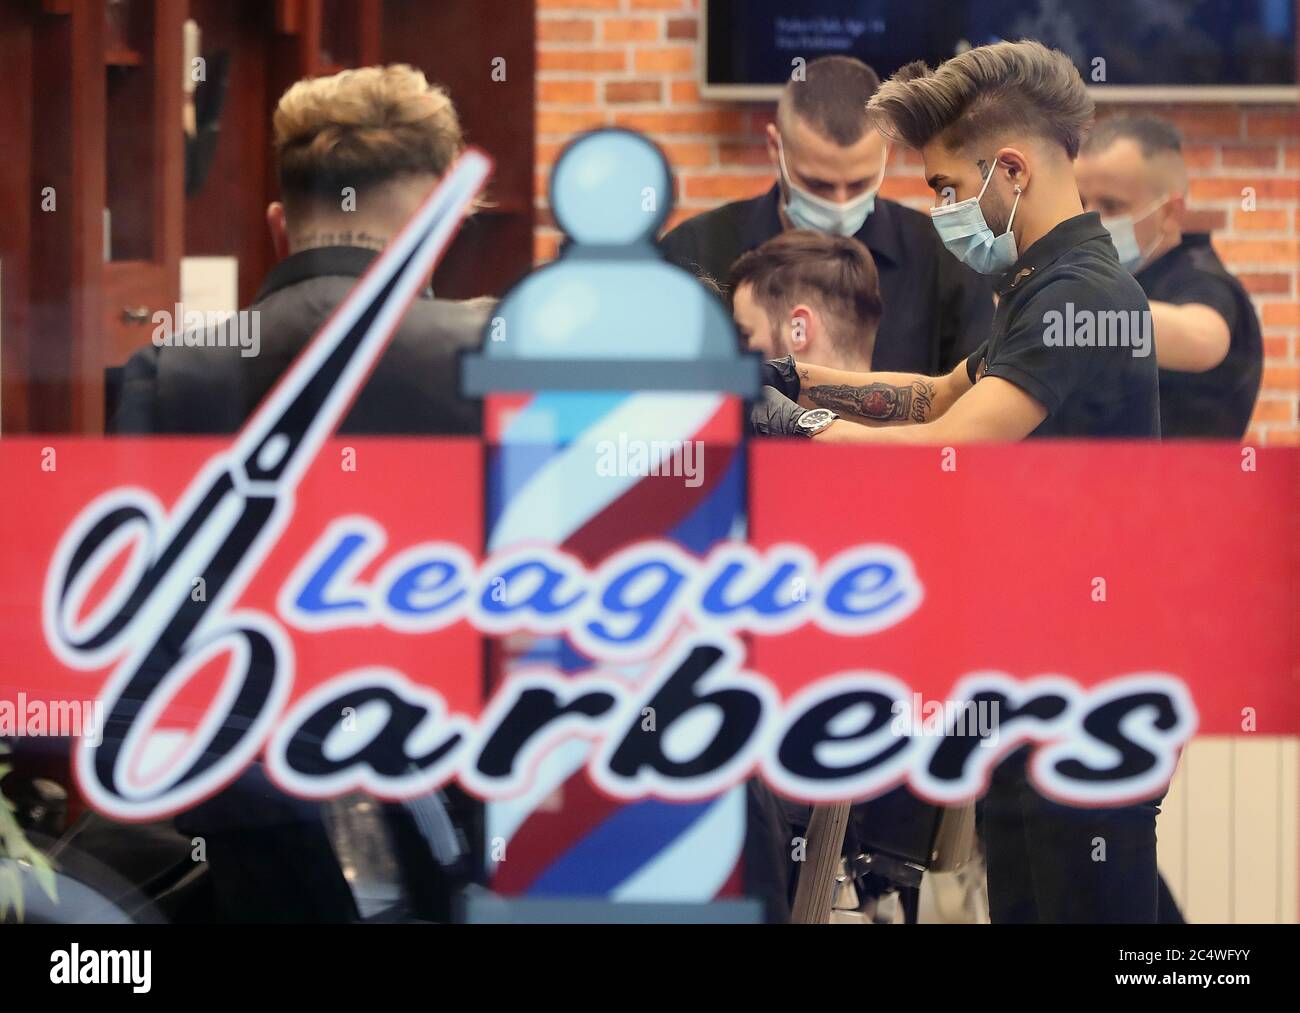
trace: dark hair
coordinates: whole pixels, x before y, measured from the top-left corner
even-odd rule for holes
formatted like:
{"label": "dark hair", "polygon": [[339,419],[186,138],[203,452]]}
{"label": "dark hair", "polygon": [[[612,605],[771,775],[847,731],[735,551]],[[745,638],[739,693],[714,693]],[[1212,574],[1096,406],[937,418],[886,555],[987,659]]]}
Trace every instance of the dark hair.
{"label": "dark hair", "polygon": [[939,137],[948,149],[956,151],[1006,135],[1020,134],[1040,137],[1058,143],[1073,160],[1092,121],[1094,104],[1076,68],[1065,54],[1033,41],[1003,42],[971,49],[941,64],[936,71],[919,61],[903,67],[877,91],[868,106],[869,120],[885,134],[917,149]]}
{"label": "dark hair", "polygon": [[790,230],[782,233],[741,256],[730,269],[729,286],[732,296],[742,284],[752,284],[754,301],[766,312],[774,328],[778,330],[790,308],[803,301],[813,306],[828,318],[831,342],[841,352],[869,363],[883,307],[875,264],[869,251],[856,239],[809,230]]}
{"label": "dark hair", "polygon": [[807,64],[802,79],[792,79],[785,84],[778,106],[778,123],[783,132],[788,128],[792,114],[823,136],[844,148],[861,140],[868,127],[866,105],[880,85],[879,77],[868,65],[854,58],[836,55],[821,57]]}
{"label": "dark hair", "polygon": [[698,264],[692,264],[691,269],[697,280],[709,293],[725,305],[727,301],[727,297],[717,279],[707,272]]}
{"label": "dark hair", "polygon": [[1167,120],[1151,115],[1127,115],[1110,117],[1099,122],[1083,146],[1083,150],[1088,153],[1098,153],[1107,149],[1120,139],[1130,139],[1138,144],[1144,157],[1148,159],[1158,154],[1182,155],[1182,135],[1176,126]]}

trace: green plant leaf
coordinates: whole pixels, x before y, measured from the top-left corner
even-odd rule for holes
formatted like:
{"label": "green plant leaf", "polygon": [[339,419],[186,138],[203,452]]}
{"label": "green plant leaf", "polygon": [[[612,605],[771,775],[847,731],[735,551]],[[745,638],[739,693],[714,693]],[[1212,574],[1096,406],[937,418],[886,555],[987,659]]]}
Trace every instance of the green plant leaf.
{"label": "green plant leaf", "polygon": [[[0,922],[4,922],[8,909],[13,908],[17,921],[23,921],[25,914],[22,873],[25,868],[33,875],[41,889],[54,903],[58,904],[57,881],[50,859],[28,841],[15,816],[16,806],[0,793]],[[0,782],[9,773],[12,765],[0,763]],[[0,750],[7,753],[7,748],[0,742]]]}

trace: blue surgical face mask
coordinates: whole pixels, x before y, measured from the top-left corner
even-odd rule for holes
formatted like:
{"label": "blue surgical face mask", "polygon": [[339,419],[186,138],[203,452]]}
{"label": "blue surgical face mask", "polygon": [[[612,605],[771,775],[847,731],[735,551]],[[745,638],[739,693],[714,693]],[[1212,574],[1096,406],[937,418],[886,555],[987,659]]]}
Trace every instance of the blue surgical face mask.
{"label": "blue surgical face mask", "polygon": [[1019,185],[1015,187],[1016,198],[1004,233],[996,236],[988,225],[979,204],[995,172],[990,171],[978,196],[955,203],[931,209],[930,216],[945,248],[965,264],[980,273],[990,275],[1005,271],[1015,263],[1018,254],[1015,238],[1011,226],[1021,193]]}
{"label": "blue surgical face mask", "polygon": [[856,235],[874,209],[876,194],[883,179],[884,169],[882,164],[881,177],[870,190],[847,202],[840,204],[820,198],[797,186],[791,181],[784,155],[783,146],[778,142],[779,161],[787,198],[785,209],[787,215],[794,227],[850,237]]}
{"label": "blue surgical face mask", "polygon": [[1122,215],[1102,219],[1101,223],[1110,234],[1121,264],[1131,273],[1135,273],[1145,262],[1151,251],[1159,240],[1158,234],[1149,249],[1143,251],[1136,237],[1136,223],[1144,220],[1166,203],[1167,198],[1162,198],[1137,215]]}

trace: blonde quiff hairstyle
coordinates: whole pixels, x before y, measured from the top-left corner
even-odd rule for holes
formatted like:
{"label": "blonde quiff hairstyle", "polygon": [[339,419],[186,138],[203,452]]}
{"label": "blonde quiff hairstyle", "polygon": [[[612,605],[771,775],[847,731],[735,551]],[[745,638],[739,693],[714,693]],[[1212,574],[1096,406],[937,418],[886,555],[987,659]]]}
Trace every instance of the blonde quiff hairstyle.
{"label": "blonde quiff hairstyle", "polygon": [[443,175],[462,148],[462,133],[457,113],[446,90],[429,83],[422,72],[405,64],[355,69],[294,83],[281,98],[273,118],[274,146],[282,194],[286,200],[321,197],[337,200],[342,188],[372,186],[412,174]]}
{"label": "blonde quiff hairstyle", "polygon": [[1017,42],[1002,42],[971,49],[944,62],[933,71],[921,60],[903,67],[880,87],[867,105],[869,121],[887,136],[919,150],[938,137],[949,151],[961,151],[1013,136],[1035,136],[1058,144],[1072,161],[1093,121],[1094,104],[1075,66],[1065,54],[1029,40]]}

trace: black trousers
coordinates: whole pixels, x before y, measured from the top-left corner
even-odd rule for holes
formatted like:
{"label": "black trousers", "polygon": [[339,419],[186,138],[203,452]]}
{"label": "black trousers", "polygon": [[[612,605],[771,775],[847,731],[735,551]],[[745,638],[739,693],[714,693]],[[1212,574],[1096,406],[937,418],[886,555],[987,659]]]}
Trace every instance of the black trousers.
{"label": "black trousers", "polygon": [[1024,767],[1029,751],[1024,748],[1006,759],[993,773],[989,790],[976,809],[986,856],[991,922],[996,923],[1156,923],[1158,912],[1158,878],[1156,862],[1156,818],[1162,798],[1120,808],[1090,809],[1066,807],[1044,798],[1031,786]]}

